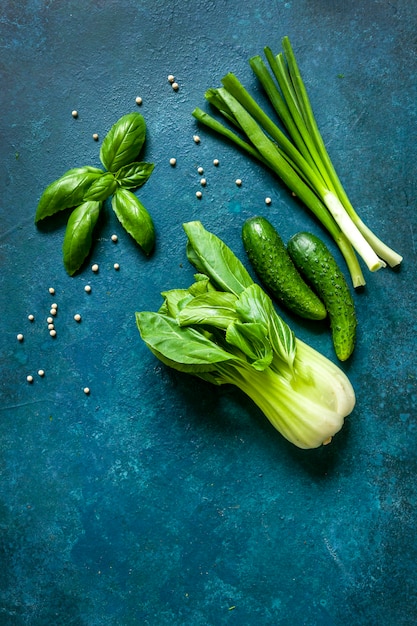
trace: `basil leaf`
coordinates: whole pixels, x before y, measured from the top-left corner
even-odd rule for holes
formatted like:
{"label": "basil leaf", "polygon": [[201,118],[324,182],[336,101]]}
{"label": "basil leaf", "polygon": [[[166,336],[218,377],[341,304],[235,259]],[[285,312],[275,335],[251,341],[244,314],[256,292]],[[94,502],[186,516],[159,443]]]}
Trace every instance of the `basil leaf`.
{"label": "basil leaf", "polygon": [[187,252],[187,257],[197,270],[209,276],[213,283],[222,289],[236,294],[237,295],[250,285],[253,284],[253,280],[241,262],[227,246],[215,235],[207,231],[199,221],[193,221],[182,225],[188,237]]}
{"label": "basil leaf", "polygon": [[100,169],[88,166],[75,168],[68,171],[61,177],[49,185],[44,191],[40,199],[35,216],[35,223],[62,210],[79,205],[83,200],[86,193],[89,188],[104,172]]}
{"label": "basil leaf", "polygon": [[120,118],[111,128],[102,143],[100,151],[100,159],[107,170],[113,173],[135,160],[139,153],[144,143],[146,134],[146,124],[143,116],[139,113],[130,113]]}
{"label": "basil leaf", "polygon": [[146,209],[132,192],[122,188],[116,190],[112,200],[112,207],[117,217],[124,228],[142,248],[146,254],[150,254],[154,246],[155,240],[155,233],[152,219]]}
{"label": "basil leaf", "polygon": [[83,199],[84,201],[88,200],[103,201],[113,194],[117,186],[115,178],[113,174],[109,172],[104,173],[96,180],[93,183],[89,188]]}
{"label": "basil leaf", "polygon": [[101,203],[96,201],[87,201],[74,209],[69,218],[66,229],[63,245],[63,259],[65,268],[69,275],[73,275],[81,266],[90,251],[92,240],[92,234],[98,218],[101,206]]}
{"label": "basil leaf", "polygon": [[178,370],[196,374],[200,372],[208,372],[216,369],[216,363],[236,360],[233,355],[219,347],[205,335],[190,327],[179,327],[175,320],[167,316],[152,312],[141,312],[136,314],[136,320],[139,331],[143,340],[151,351],[164,363]]}
{"label": "basil leaf", "polygon": [[119,169],[115,175],[117,181],[120,186],[126,189],[136,189],[142,186],[149,178],[154,168],[154,164],[145,162],[134,162]]}

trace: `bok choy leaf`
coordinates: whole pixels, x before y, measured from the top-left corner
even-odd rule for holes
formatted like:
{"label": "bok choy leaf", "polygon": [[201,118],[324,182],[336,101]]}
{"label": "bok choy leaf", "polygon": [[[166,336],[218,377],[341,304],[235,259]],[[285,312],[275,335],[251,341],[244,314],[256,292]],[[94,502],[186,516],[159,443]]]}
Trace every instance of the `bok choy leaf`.
{"label": "bok choy leaf", "polygon": [[301,448],[315,448],[327,443],[343,426],[344,418],[350,414],[355,404],[355,393],[347,377],[341,369],[314,349],[296,338],[292,330],[277,313],[269,296],[252,279],[241,262],[221,239],[206,230],[199,221],[183,224],[188,238],[187,251],[198,272],[192,285],[187,289],[173,289],[161,293],[164,300],[158,312],[141,311],[136,313],[136,321],[142,339],[154,355],[163,363],[177,370],[194,375],[216,385],[233,384],[254,401],[277,430],[289,441]]}

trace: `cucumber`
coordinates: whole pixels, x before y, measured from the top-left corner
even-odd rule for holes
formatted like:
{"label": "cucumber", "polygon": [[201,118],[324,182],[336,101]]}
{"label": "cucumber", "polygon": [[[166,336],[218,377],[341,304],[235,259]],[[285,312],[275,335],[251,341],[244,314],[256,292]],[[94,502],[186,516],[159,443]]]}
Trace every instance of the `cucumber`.
{"label": "cucumber", "polygon": [[324,243],[312,233],[300,232],[293,236],[287,244],[287,250],[295,265],[323,301],[327,310],[330,322],[333,343],[336,354],[339,360],[344,361],[348,359],[354,350],[356,335],[357,320],[353,298],[346,281],[336,261]]}
{"label": "cucumber", "polygon": [[256,216],[246,220],[242,228],[242,238],[244,247],[255,272],[262,283],[276,300],[293,312],[304,318],[315,320],[321,320],[327,317],[326,308],[319,298],[305,282],[294,265],[280,236],[270,222],[264,217]]}

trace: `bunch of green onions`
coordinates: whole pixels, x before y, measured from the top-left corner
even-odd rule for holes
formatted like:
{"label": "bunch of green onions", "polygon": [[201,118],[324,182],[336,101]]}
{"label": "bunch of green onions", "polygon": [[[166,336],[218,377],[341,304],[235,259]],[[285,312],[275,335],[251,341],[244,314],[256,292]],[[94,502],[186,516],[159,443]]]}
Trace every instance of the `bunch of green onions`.
{"label": "bunch of green onions", "polygon": [[262,85],[281,123],[281,127],[277,125],[248,92],[232,72],[222,78],[222,87],[209,89],[205,95],[209,103],[222,114],[232,127],[227,126],[200,108],[194,110],[193,115],[197,120],[224,136],[276,173],[290,190],[310,209],[335,240],[347,264],[354,287],[363,286],[365,281],[356,253],[360,256],[372,272],[387,265],[394,267],[401,263],[402,257],[379,239],[362,221],[351,204],[332,163],[317,125],[303,80],[301,76],[289,38],[285,37],[282,41],[284,51],[275,56],[269,47],[264,49],[269,68],[259,55],[249,59],[250,66]]}

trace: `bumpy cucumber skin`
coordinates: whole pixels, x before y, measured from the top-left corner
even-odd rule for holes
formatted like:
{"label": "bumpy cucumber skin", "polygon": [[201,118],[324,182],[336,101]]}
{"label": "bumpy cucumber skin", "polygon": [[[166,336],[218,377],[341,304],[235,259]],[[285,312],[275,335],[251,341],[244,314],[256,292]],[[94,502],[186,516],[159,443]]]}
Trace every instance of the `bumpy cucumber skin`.
{"label": "bumpy cucumber skin", "polygon": [[301,232],[293,236],[287,244],[287,250],[296,267],[316,291],[324,303],[328,313],[331,327],[334,349],[339,360],[346,361],[351,355],[355,347],[357,320],[353,298],[346,281],[336,261],[324,243],[317,237],[311,233]]}
{"label": "bumpy cucumber skin", "polygon": [[255,272],[262,283],[276,300],[287,308],[301,317],[313,320],[322,320],[328,315],[324,304],[308,285],[307,285],[294,265],[280,236],[270,222],[265,217],[255,216],[245,221],[242,228],[242,238],[244,247]]}

